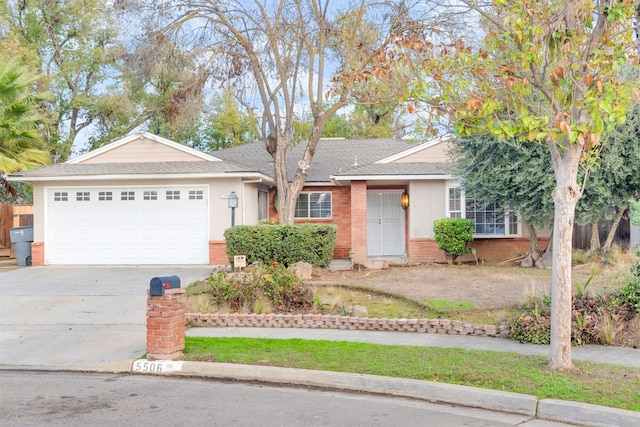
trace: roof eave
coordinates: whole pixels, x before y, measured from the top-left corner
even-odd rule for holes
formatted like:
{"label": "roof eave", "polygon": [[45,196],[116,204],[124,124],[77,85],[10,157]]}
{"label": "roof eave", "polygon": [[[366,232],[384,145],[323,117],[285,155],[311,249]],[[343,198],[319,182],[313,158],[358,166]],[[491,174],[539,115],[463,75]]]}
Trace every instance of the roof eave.
{"label": "roof eave", "polygon": [[81,180],[104,181],[110,180],[123,181],[159,180],[174,179],[208,179],[236,177],[241,179],[245,178],[250,179],[259,179],[267,184],[271,184],[275,181],[270,177],[260,173],[252,172],[208,172],[204,173],[186,173],[164,174],[113,174],[91,175],[67,175],[45,176],[32,176],[10,175],[6,178],[12,182],[40,182],[63,181],[76,181]]}
{"label": "roof eave", "polygon": [[418,175],[348,175],[332,176],[331,179],[335,181],[362,181],[364,180],[369,181],[388,180],[392,179],[397,180],[445,180],[456,179],[456,176],[449,174],[420,174]]}

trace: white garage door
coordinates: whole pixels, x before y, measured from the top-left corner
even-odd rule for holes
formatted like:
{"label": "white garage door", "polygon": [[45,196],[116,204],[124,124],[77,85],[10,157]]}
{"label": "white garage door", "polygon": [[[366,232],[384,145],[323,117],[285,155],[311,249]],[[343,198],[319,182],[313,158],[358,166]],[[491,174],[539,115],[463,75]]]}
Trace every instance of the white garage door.
{"label": "white garage door", "polygon": [[45,233],[45,263],[50,264],[208,264],[208,192],[206,186],[180,187],[156,187],[152,187],[48,188]]}

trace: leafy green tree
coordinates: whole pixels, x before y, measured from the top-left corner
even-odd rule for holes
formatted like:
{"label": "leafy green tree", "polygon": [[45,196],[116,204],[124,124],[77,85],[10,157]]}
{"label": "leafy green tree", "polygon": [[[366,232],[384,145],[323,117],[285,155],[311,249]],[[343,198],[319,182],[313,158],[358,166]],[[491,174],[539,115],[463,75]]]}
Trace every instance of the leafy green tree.
{"label": "leafy green tree", "polygon": [[[637,166],[640,162],[640,107],[636,106],[627,117],[625,123],[614,130],[602,144],[599,162],[590,169],[587,183],[583,196],[578,203],[576,213],[577,223],[592,223],[592,234],[590,251],[595,252],[601,250],[607,252],[612,245],[615,234],[623,215],[629,208],[630,200],[636,199],[640,193],[640,176],[637,172]],[[599,237],[597,223],[604,220],[613,222],[605,242],[601,244]]]}
{"label": "leafy green tree", "polygon": [[333,114],[327,121],[323,130],[322,137],[329,138],[337,138],[352,139],[353,137],[352,125],[350,119],[349,115],[339,114]]}
{"label": "leafy green tree", "polygon": [[456,133],[464,136],[481,133],[489,133],[500,139],[516,138],[546,145],[551,157],[556,182],[552,194],[554,202],[551,340],[549,366],[553,369],[571,369],[571,268],[572,236],[576,205],[583,192],[584,184],[577,179],[580,165],[592,165],[597,161],[602,137],[623,123],[639,83],[634,74],[622,74],[623,68],[631,65],[637,56],[633,24],[636,5],[631,2],[587,1],[581,0],[533,2],[529,0],[495,0],[491,3],[473,0],[463,0],[458,3],[470,8],[486,30],[484,39],[476,46],[459,39],[434,51],[433,61],[425,63],[425,79],[419,95],[453,117]]}
{"label": "leafy green tree", "polygon": [[553,214],[553,201],[551,195],[555,183],[548,150],[542,144],[524,144],[516,139],[500,140],[488,135],[453,138],[451,155],[456,164],[457,174],[461,177],[466,196],[514,210],[530,229],[530,252],[523,262],[524,266],[532,266],[540,259],[541,251],[538,245],[536,228],[549,227]]}
{"label": "leafy green tree", "polygon": [[56,161],[63,161],[68,158],[79,134],[94,123],[98,100],[110,76],[112,60],[118,48],[118,29],[108,4],[95,0],[64,0],[58,1],[35,0],[31,1],[5,1],[0,6],[0,21],[5,23],[0,29],[2,36],[0,47],[14,53],[18,61],[31,66],[43,75],[37,83],[40,88],[49,90],[53,95],[51,99],[40,104],[47,119],[47,130],[44,137]]}
{"label": "leafy green tree", "polygon": [[208,148],[212,150],[220,149],[258,140],[258,128],[257,119],[251,112],[247,113],[241,110],[234,98],[234,90],[231,88],[225,90],[223,93],[214,97],[212,108],[213,112],[210,117],[206,133],[209,135]]}
{"label": "leafy green tree", "polygon": [[[137,128],[144,128],[155,134],[195,147],[207,148],[210,136],[207,132],[206,104],[203,91],[203,83],[207,76],[191,53],[178,47],[176,42],[157,29],[158,23],[149,17],[148,24],[142,27],[117,56],[114,60],[120,77],[110,84],[107,93],[98,99],[95,115],[97,132],[90,139],[89,149],[94,149]],[[137,22],[147,21],[146,18],[128,11]]]}
{"label": "leafy green tree", "polygon": [[46,99],[46,94],[37,94],[32,91],[38,78],[26,69],[11,62],[0,61],[0,182],[3,192],[14,197],[18,196],[16,189],[5,179],[4,174],[39,166],[49,163],[51,155],[47,151],[42,149],[42,140],[40,131],[45,123],[38,110],[38,103]]}

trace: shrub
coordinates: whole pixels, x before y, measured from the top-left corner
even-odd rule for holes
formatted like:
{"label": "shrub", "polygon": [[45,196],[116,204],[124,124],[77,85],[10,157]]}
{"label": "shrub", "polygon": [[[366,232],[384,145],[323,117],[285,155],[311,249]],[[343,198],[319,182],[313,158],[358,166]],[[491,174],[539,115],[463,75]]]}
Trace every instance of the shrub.
{"label": "shrub", "polygon": [[278,225],[263,224],[256,226],[238,226],[227,229],[224,234],[227,241],[227,255],[231,261],[234,255],[243,254],[247,256],[247,262],[252,263],[258,261],[266,264],[272,261],[287,266],[299,261],[304,261],[316,266],[327,267],[331,262],[336,239],[337,229],[332,225],[321,225],[311,224],[282,226]]}
{"label": "shrub", "polygon": [[256,270],[256,274],[246,273],[233,273],[219,272],[217,276],[209,276],[207,289],[211,296],[211,301],[219,307],[225,306],[234,311],[245,312],[252,309],[263,313],[271,311],[275,308],[282,312],[304,310],[310,310],[314,305],[314,297],[312,288],[295,275],[287,268],[275,262],[272,262],[264,268]]}
{"label": "shrub", "polygon": [[469,219],[457,218],[442,218],[434,221],[434,229],[435,239],[439,247],[452,257],[452,261],[455,262],[456,258],[467,253],[471,253],[471,249],[470,244],[473,240],[473,221]]}
{"label": "shrub", "polygon": [[630,270],[631,270],[632,275],[626,286],[618,293],[617,298],[618,302],[622,305],[626,305],[630,309],[640,313],[640,252],[636,261]]}
{"label": "shrub", "polygon": [[304,285],[303,281],[287,268],[272,261],[265,269],[265,273],[257,279],[256,284],[261,290],[261,291],[279,311],[288,311],[310,309],[313,305],[314,297],[311,287]]}
{"label": "shrub", "polygon": [[543,297],[529,297],[521,308],[521,313],[519,317],[511,322],[511,337],[516,340],[538,344],[550,344],[550,316],[551,300],[548,295]]}
{"label": "shrub", "polygon": [[[620,307],[615,300],[607,295],[593,296],[583,288],[581,292],[577,292],[572,295],[572,314],[571,337],[573,345],[581,345],[595,343],[610,344],[615,337],[615,321],[618,317],[617,313]],[[520,307],[520,313],[519,317],[511,321],[511,337],[518,340],[538,344],[548,344],[550,340],[551,299],[548,295],[543,297],[529,297],[525,303]]]}
{"label": "shrub", "polygon": [[251,285],[253,281],[252,276],[241,273],[231,273],[219,272],[216,276],[211,275],[208,280],[208,291],[211,295],[211,301],[217,305],[228,305],[231,310],[238,311],[242,311],[251,306],[257,297],[255,291],[255,287]]}

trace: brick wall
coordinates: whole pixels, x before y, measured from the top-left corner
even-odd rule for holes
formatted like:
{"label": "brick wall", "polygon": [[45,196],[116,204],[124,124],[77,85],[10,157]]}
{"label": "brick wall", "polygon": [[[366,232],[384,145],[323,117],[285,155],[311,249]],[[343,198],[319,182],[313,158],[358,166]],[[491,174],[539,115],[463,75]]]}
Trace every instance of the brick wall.
{"label": "brick wall", "polygon": [[294,224],[331,224],[337,226],[337,233],[333,256],[335,258],[348,258],[351,250],[351,241],[352,237],[351,232],[351,189],[348,187],[305,187],[302,191],[325,192],[331,192],[332,196],[332,218],[328,219],[296,219]]}
{"label": "brick wall", "polygon": [[173,289],[166,289],[164,295],[148,295],[147,302],[147,359],[162,359],[173,360],[181,357],[184,349],[185,341],[185,330],[186,318],[185,314],[186,292],[185,288],[177,288]]}
{"label": "brick wall", "polygon": [[209,264],[214,265],[228,265],[230,262],[226,252],[227,245],[226,241],[209,241]]}
{"label": "brick wall", "polygon": [[31,246],[32,266],[44,266],[44,242],[31,242]]}
{"label": "brick wall", "polygon": [[[527,253],[529,248],[529,238],[492,238],[490,239],[474,239],[471,245],[476,251],[478,259],[493,262],[514,258]],[[444,251],[440,250],[434,239],[410,239],[409,244],[409,255],[412,262],[447,262]],[[468,254],[457,258],[462,262],[468,262],[475,261],[472,255]],[[539,238],[538,241],[541,249],[545,247],[549,238]]]}
{"label": "brick wall", "polygon": [[495,325],[476,325],[463,322],[445,319],[397,319],[357,317],[333,315],[309,314],[262,314],[218,313],[211,314],[187,313],[186,318],[189,323],[194,326],[223,327],[254,327],[277,328],[300,328],[325,329],[388,331],[445,334],[452,335],[470,335],[496,337],[508,335],[508,328],[498,330]]}
{"label": "brick wall", "polygon": [[351,207],[350,212],[352,220],[351,235],[352,247],[351,249],[354,255],[353,262],[357,264],[364,264],[367,259],[367,213],[366,209],[367,201],[367,183],[363,181],[353,181],[351,184]]}

